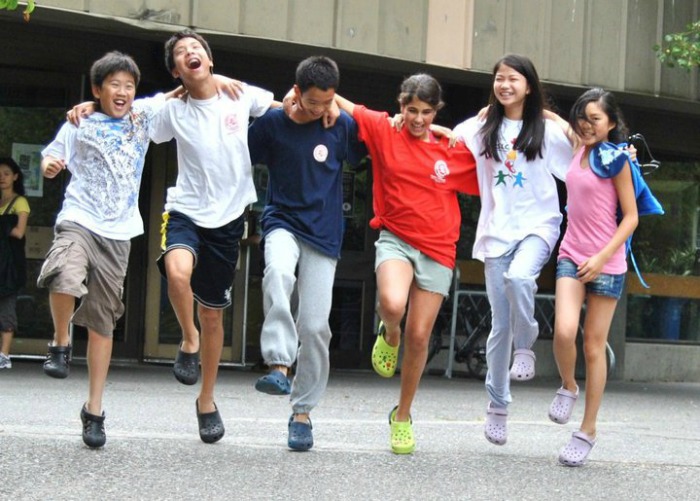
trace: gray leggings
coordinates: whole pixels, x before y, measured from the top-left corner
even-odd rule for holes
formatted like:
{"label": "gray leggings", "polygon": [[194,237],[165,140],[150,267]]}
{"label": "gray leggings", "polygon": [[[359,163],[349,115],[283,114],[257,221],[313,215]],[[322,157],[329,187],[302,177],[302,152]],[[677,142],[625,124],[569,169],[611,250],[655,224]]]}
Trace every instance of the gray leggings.
{"label": "gray leggings", "polygon": [[506,407],[511,401],[509,368],[513,345],[518,349],[531,349],[538,336],[539,328],[534,316],[534,297],[537,290],[536,280],[549,258],[551,252],[546,242],[538,236],[531,235],[522,240],[511,252],[499,257],[485,259],[485,277],[486,289],[492,313],[492,329],[488,339],[486,353],[488,369],[486,380],[486,388],[490,399],[496,407]]}
{"label": "gray leggings", "polygon": [[[263,283],[263,305],[265,317],[261,334],[261,349],[265,362],[269,365],[283,365],[289,367],[297,360],[297,366],[290,399],[294,413],[309,413],[318,403],[326,387],[329,373],[329,347],[331,336],[329,321],[332,299],[332,291],[337,260],[321,253],[283,229],[277,229],[266,235],[264,244],[265,264]],[[293,312],[292,299],[296,287],[297,305]]]}

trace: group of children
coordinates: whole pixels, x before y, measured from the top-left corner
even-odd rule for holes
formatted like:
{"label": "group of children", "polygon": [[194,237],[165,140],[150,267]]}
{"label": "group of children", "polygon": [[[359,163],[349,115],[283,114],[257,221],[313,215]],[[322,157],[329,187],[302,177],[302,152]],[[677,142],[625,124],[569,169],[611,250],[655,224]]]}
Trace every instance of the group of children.
{"label": "group of children", "polygon": [[[625,125],[611,94],[595,88],[576,101],[568,124],[545,109],[543,90],[533,64],[526,57],[508,54],[495,65],[489,107],[484,114],[466,121],[451,131],[432,124],[443,103],[439,82],[427,74],[406,77],[398,97],[401,127],[398,131],[386,113],[369,110],[336,94],[341,79],[335,62],[324,56],[311,57],[298,64],[294,86],[281,105],[268,91],[213,76],[213,57],[205,40],[191,30],[174,34],[165,45],[166,67],[185,88],[147,99],[134,100],[140,72],[131,57],[111,52],[92,65],[91,81],[97,109],[77,126],[67,122],[44,152],[43,175],[53,177],[66,168],[73,173],[56,224],[56,237],[37,281],[48,288],[55,332],[43,370],[52,377],[67,377],[70,355],[69,322],[88,327],[89,394],[80,412],[85,444],[99,448],[106,442],[102,397],[111,355],[113,326],[123,311],[121,296],[131,238],[144,231],[137,203],[144,158],[149,142],[177,141],[179,171],[175,186],[169,189],[163,217],[161,272],[183,333],[173,371],[182,384],[196,384],[201,360],[202,384],[196,403],[200,439],[210,444],[223,438],[224,426],[213,396],[223,341],[223,309],[228,307],[246,206],[256,200],[250,163],[265,163],[269,170],[268,196],[262,218],[264,260],[262,354],[271,371],[256,382],[255,389],[270,395],[290,395],[292,413],[288,425],[288,446],[294,450],[308,450],[314,445],[310,412],[319,402],[328,381],[331,293],[342,242],[342,163],[357,164],[369,152],[373,168],[373,228],[379,230],[375,263],[380,326],[371,357],[376,373],[389,378],[397,371],[399,344],[404,343],[399,401],[389,414],[391,450],[399,455],[414,452],[415,441],[410,411],[426,363],[428,342],[438,311],[449,293],[461,220],[457,192],[482,197],[473,256],[483,261],[493,327],[487,343],[487,404],[484,434],[492,444],[506,444],[510,381],[535,377],[534,343],[539,330],[533,314],[537,277],[557,244],[562,219],[554,176],[567,182],[568,227],[558,256],[554,352],[562,382],[548,413],[554,422],[567,423],[579,393],[574,375],[576,330],[583,302],[588,302],[583,338],[587,373],[585,419],[560,454],[559,461],[572,467],[583,464],[595,442],[597,413],[605,384],[605,343],[626,270],[624,244],[638,222],[629,160],[614,178],[599,178],[590,167],[601,144],[625,138]],[[199,329],[195,323],[192,301],[196,301]]]}

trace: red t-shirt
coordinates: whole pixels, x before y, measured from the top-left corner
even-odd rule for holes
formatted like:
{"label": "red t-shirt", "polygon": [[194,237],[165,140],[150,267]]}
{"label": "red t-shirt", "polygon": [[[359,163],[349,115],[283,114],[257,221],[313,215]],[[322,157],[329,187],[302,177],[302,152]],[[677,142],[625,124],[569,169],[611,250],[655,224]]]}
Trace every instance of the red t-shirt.
{"label": "red t-shirt", "polygon": [[359,139],[365,142],[371,156],[373,169],[373,200],[374,218],[369,222],[373,229],[386,228],[407,243],[443,265],[451,268],[455,266],[456,244],[459,237],[461,214],[456,192],[479,195],[475,160],[469,149],[461,142],[451,149],[446,138],[433,142],[426,142],[411,135],[406,127],[398,133],[389,125],[387,113],[372,111],[363,106],[355,106],[353,115],[359,127]]}

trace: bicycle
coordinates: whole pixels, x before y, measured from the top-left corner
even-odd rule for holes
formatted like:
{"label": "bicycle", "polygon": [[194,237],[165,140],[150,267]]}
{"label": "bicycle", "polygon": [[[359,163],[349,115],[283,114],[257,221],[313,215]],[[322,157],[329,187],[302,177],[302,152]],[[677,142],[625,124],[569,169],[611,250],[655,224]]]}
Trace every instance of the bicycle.
{"label": "bicycle", "polygon": [[[481,379],[485,379],[487,371],[486,354],[486,342],[491,329],[491,321],[490,314],[483,314],[479,312],[479,304],[469,300],[468,296],[462,296],[457,309],[454,355],[453,353],[454,362],[466,364],[469,375]],[[452,309],[452,301],[446,301],[436,319],[429,343],[428,362],[442,349],[449,349]],[[487,309],[490,313],[489,301],[485,301]],[[444,339],[448,339],[445,345]]]}
{"label": "bicycle", "polygon": [[[459,302],[456,311],[456,322],[453,360],[458,363],[464,363],[470,376],[484,380],[487,374],[486,345],[491,329],[490,305],[484,291],[468,291],[456,289],[453,293]],[[446,301],[436,319],[429,343],[428,362],[443,349],[450,349],[450,336],[453,301]],[[535,294],[535,318],[539,325],[539,338],[552,338],[554,334],[554,296],[550,294]],[[616,366],[616,356],[610,344],[606,342],[606,356],[608,364],[608,375],[612,374]],[[585,305],[579,323],[577,338],[577,353],[583,354],[583,330],[585,315]],[[577,377],[585,377],[577,371]]]}

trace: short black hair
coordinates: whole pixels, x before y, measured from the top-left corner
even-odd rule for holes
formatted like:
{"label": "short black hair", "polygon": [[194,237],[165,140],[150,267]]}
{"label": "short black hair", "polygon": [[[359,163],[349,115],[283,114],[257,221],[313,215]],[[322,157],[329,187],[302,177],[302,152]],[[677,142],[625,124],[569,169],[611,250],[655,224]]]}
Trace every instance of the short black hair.
{"label": "short black hair", "polygon": [[91,85],[101,87],[104,81],[108,76],[121,71],[128,73],[133,77],[136,85],[138,86],[141,74],[137,64],[130,56],[118,51],[112,51],[107,53],[99,59],[94,62],[90,70],[90,77]]}
{"label": "short black hair", "polygon": [[211,50],[206,40],[202,36],[190,29],[186,29],[172,35],[165,43],[164,49],[165,51],[165,64],[169,73],[171,73],[175,67],[174,57],[173,53],[175,45],[181,40],[185,38],[192,38],[198,41],[202,46],[206,52],[210,60],[213,61],[213,58]]}
{"label": "short black hair", "polygon": [[330,89],[338,90],[340,80],[340,74],[337,64],[331,58],[324,56],[310,56],[298,64],[296,71],[295,82],[302,93],[312,87],[315,87],[323,91]]}

